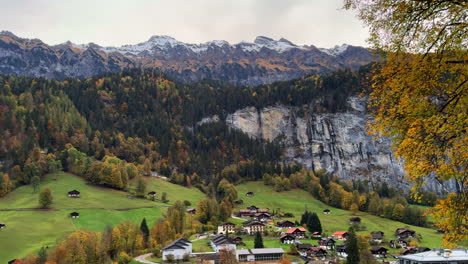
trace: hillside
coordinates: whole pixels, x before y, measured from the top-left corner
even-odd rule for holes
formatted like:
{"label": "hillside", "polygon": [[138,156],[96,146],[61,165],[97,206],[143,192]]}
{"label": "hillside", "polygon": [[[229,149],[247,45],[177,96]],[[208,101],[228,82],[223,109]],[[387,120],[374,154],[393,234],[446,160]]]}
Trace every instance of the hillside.
{"label": "hillside", "polygon": [[[140,199],[129,199],[126,192],[92,186],[87,184],[79,177],[63,172],[47,175],[42,183],[41,188],[47,187],[51,189],[54,198],[54,202],[51,210],[34,210],[38,205],[37,198],[39,194],[33,193],[32,186],[24,186],[17,189],[6,196],[0,199],[0,221],[8,226],[0,232],[0,264],[15,258],[23,257],[32,253],[36,253],[39,248],[44,245],[54,247],[55,243],[67,234],[76,230],[90,230],[103,231],[108,225],[112,226],[125,221],[140,223],[145,216],[150,224],[162,217],[162,213],[168,205],[160,202]],[[195,203],[204,196],[198,190],[186,188],[156,179],[148,179],[148,185],[158,191],[162,188],[168,192],[169,204],[179,199],[187,199]],[[66,193],[74,188],[81,192],[81,198],[68,198]],[[80,212],[80,218],[73,220],[67,216],[74,211]]]}

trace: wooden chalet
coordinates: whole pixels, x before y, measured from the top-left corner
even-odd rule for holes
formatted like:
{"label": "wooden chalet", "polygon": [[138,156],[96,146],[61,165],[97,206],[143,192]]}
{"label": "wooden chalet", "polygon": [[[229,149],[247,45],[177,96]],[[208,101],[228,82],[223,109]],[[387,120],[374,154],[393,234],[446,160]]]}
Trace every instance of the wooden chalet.
{"label": "wooden chalet", "polygon": [[322,213],[327,214],[331,214],[331,210],[327,209],[326,209],[322,211],[324,212]]}
{"label": "wooden chalet", "polygon": [[400,253],[402,254],[400,255],[407,255],[420,253],[429,251],[432,250],[426,247],[408,247]]}
{"label": "wooden chalet", "polygon": [[301,244],[296,244],[296,245],[299,255],[304,256],[304,257],[308,255],[307,254],[308,250],[312,247],[312,245],[308,243],[299,243]]}
{"label": "wooden chalet", "polygon": [[147,193],[148,196],[155,197],[156,196],[156,192],[155,191],[151,191]]}
{"label": "wooden chalet", "polygon": [[383,258],[385,258],[389,250],[384,247],[372,247],[370,250],[370,251],[374,257]]}
{"label": "wooden chalet", "polygon": [[331,235],[337,240],[346,240],[347,236],[348,236],[348,232],[346,231],[338,231],[336,232],[335,232]]}
{"label": "wooden chalet", "polygon": [[281,236],[280,239],[279,239],[282,244],[293,244],[295,241],[295,237],[289,234],[285,234]]}
{"label": "wooden chalet", "polygon": [[393,248],[406,248],[409,244],[409,243],[406,239],[400,238],[392,240],[390,242],[390,247]]}
{"label": "wooden chalet", "polygon": [[0,223],[0,229],[2,229],[6,227],[6,224],[2,223]]}
{"label": "wooden chalet", "polygon": [[371,235],[372,242],[379,243],[381,243],[384,237],[384,232],[380,231],[373,231],[369,234]]}
{"label": "wooden chalet", "polygon": [[281,220],[276,223],[276,226],[282,228],[290,228],[295,226],[296,225],[292,222],[287,220]]}
{"label": "wooden chalet", "polygon": [[249,192],[246,193],[246,196],[249,197],[254,196],[254,192],[249,191]]}
{"label": "wooden chalet", "polygon": [[74,219],[76,218],[80,218],[78,217],[80,216],[78,212],[72,212],[71,214],[70,212],[70,217]]}
{"label": "wooden chalet", "polygon": [[305,238],[306,236],[306,229],[304,228],[298,228],[292,227],[294,228],[290,228],[284,233],[294,236],[296,238]]}
{"label": "wooden chalet", "polygon": [[244,244],[242,237],[236,236],[237,237],[233,237],[232,240],[236,245],[241,246],[245,246],[245,242]]}
{"label": "wooden chalet", "polygon": [[332,251],[335,247],[336,241],[332,238],[323,238],[318,242],[320,246],[324,246],[327,249],[332,249]]}
{"label": "wooden chalet", "polygon": [[351,225],[352,224],[360,224],[361,222],[361,218],[359,217],[353,217],[349,219]]}
{"label": "wooden chalet", "polygon": [[271,215],[268,213],[256,213],[254,216],[255,219],[262,222],[267,221],[271,219]]}
{"label": "wooden chalet", "polygon": [[342,256],[346,256],[347,254],[346,250],[347,248],[346,243],[342,243],[344,244],[336,245],[336,251],[338,255]]}
{"label": "wooden chalet", "polygon": [[80,196],[80,192],[76,190],[73,190],[68,192],[68,197],[73,198],[79,198]]}
{"label": "wooden chalet", "polygon": [[399,228],[395,231],[395,235],[399,237],[400,238],[404,238],[415,237],[416,233],[414,230],[403,228]]}
{"label": "wooden chalet", "polygon": [[327,256],[327,250],[321,247],[318,247],[314,246],[310,248],[309,248],[307,252],[307,256],[312,257],[318,258],[322,258]]}
{"label": "wooden chalet", "polygon": [[194,208],[186,208],[186,212],[190,214],[196,214],[196,209]]}

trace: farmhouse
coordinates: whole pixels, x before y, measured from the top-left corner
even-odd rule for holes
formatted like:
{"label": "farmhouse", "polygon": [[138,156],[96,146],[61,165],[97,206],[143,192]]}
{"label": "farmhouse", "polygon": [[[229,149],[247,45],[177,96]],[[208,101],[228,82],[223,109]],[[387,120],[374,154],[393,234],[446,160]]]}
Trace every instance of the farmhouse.
{"label": "farmhouse", "polygon": [[281,248],[258,248],[256,249],[241,249],[236,252],[239,262],[272,263],[281,263],[284,255],[284,250]]}
{"label": "farmhouse", "polygon": [[346,248],[347,248],[345,243],[341,244],[336,246],[336,252],[339,256],[343,257],[346,257],[347,255]]}
{"label": "farmhouse", "polygon": [[254,218],[257,220],[262,222],[267,221],[271,219],[271,215],[268,213],[256,213]]}
{"label": "farmhouse", "polygon": [[399,239],[391,240],[390,243],[390,247],[395,248],[406,248],[408,246],[409,242],[407,240],[400,238]]}
{"label": "farmhouse", "polygon": [[294,236],[296,238],[305,238],[306,236],[306,229],[304,228],[290,228],[284,233]]}
{"label": "farmhouse", "polygon": [[245,209],[241,209],[239,212],[239,216],[242,217],[252,217],[256,218],[258,217],[268,219],[271,217],[269,213],[269,209],[261,209],[254,205],[251,205]]}
{"label": "farmhouse", "polygon": [[71,214],[70,212],[70,217],[76,219],[74,218],[79,218],[79,213],[77,212],[72,212]]}
{"label": "farmhouse", "polygon": [[290,228],[295,226],[296,225],[292,222],[287,220],[282,220],[277,222],[276,226],[282,228]]}
{"label": "farmhouse", "polygon": [[2,223],[0,223],[0,229],[2,229],[6,227],[6,224]]}
{"label": "farmhouse", "polygon": [[399,264],[444,264],[448,263],[453,264],[464,264],[468,263],[468,251],[465,249],[456,249],[452,250],[444,249],[438,250],[433,250],[425,252],[409,255],[399,257]]}
{"label": "farmhouse", "polygon": [[332,251],[335,247],[335,245],[336,241],[332,238],[321,238],[323,239],[319,240],[319,244],[320,246],[324,246],[327,249],[331,249]]}
{"label": "farmhouse", "polygon": [[360,224],[361,222],[361,218],[359,217],[353,217],[351,218],[350,219],[350,224]]}
{"label": "farmhouse", "polygon": [[400,238],[405,238],[414,237],[416,233],[414,230],[403,228],[399,228],[395,231],[395,235],[396,235]]}
{"label": "farmhouse", "polygon": [[218,234],[223,234],[234,233],[235,231],[235,224],[228,222],[221,224],[218,227]]}
{"label": "farmhouse", "polygon": [[388,250],[384,247],[372,247],[370,250],[370,251],[374,257],[381,258],[385,258],[387,254]]}
{"label": "farmhouse", "polygon": [[304,257],[308,255],[307,254],[308,250],[312,247],[312,245],[308,243],[299,243],[301,244],[297,244],[296,246],[299,253],[299,255],[304,256]]}
{"label": "farmhouse", "polygon": [[191,255],[192,253],[192,242],[189,241],[183,238],[179,238],[165,246],[162,250],[162,259],[164,260],[168,260],[168,256],[171,255],[174,260],[180,260],[184,258],[184,255]]}
{"label": "farmhouse", "polygon": [[327,251],[324,249],[320,247],[314,247],[316,246],[309,248],[309,250],[307,252],[307,256],[311,257],[322,258],[327,256]]}
{"label": "farmhouse", "polygon": [[295,241],[295,237],[289,234],[285,234],[280,237],[280,242],[283,244],[293,244]]}
{"label": "farmhouse", "polygon": [[252,235],[256,233],[257,232],[264,232],[265,225],[262,223],[254,220],[250,220],[243,223],[243,231],[248,234]]}
{"label": "farmhouse", "polygon": [[73,190],[68,192],[68,197],[73,198],[79,198],[80,196],[80,192],[76,190]]}
{"label": "farmhouse", "polygon": [[372,242],[379,243],[381,243],[384,237],[384,232],[380,231],[374,231],[370,233],[372,238]]}
{"label": "farmhouse", "polygon": [[228,250],[226,251],[236,250],[236,245],[234,241],[230,238],[223,235],[217,235],[212,239],[210,244],[212,248],[213,248],[215,252],[219,252],[221,250]]}
{"label": "farmhouse", "polygon": [[347,236],[348,236],[348,232],[344,231],[336,231],[338,232],[334,232],[332,236],[337,240],[346,240]]}
{"label": "farmhouse", "polygon": [[331,214],[331,211],[328,209],[326,209],[322,211],[324,212],[322,213],[327,214]]}

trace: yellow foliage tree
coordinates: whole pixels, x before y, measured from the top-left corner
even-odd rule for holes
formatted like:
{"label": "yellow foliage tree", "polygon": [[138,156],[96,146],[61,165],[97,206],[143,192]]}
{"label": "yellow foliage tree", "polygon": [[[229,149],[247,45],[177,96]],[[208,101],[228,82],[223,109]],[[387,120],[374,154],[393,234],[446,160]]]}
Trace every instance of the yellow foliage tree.
{"label": "yellow foliage tree", "polygon": [[397,156],[403,158],[408,179],[415,183],[412,190],[416,197],[419,190],[427,181],[427,177],[434,177],[442,183],[450,179],[456,183],[457,190],[438,202],[433,211],[438,227],[445,231],[444,246],[455,246],[456,242],[468,238],[468,183],[466,170],[468,166],[468,140],[467,136],[468,118],[468,87],[467,82],[468,68],[467,15],[468,1],[422,0],[418,1],[406,0],[344,0],[345,8],[357,10],[359,18],[366,23],[370,30],[370,41],[376,49],[384,51],[384,61],[376,68],[371,81],[370,105],[375,119],[370,125],[372,132],[390,137],[393,141]]}

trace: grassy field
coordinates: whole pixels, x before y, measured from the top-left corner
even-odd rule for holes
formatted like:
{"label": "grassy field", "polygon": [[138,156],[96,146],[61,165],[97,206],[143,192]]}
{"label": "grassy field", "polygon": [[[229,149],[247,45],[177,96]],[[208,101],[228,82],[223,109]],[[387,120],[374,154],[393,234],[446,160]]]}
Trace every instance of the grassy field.
{"label": "grassy field", "polygon": [[[301,215],[306,209],[317,213],[321,221],[324,230],[326,234],[331,234],[336,231],[346,231],[349,226],[349,217],[358,216],[362,219],[362,223],[367,226],[367,230],[358,233],[369,233],[372,231],[384,231],[388,240],[393,239],[394,231],[398,228],[407,226],[423,236],[421,246],[432,248],[441,246],[442,234],[437,234],[435,229],[413,226],[361,212],[354,214],[352,212],[333,208],[315,199],[308,193],[302,190],[295,190],[278,193],[273,190],[270,186],[266,186],[261,182],[249,182],[236,186],[239,194],[239,199],[243,199],[244,205],[238,208],[254,205],[263,208],[268,208],[271,210],[276,210],[280,209],[281,212],[286,212],[293,213],[295,217],[287,220],[299,220]],[[252,197],[244,196],[247,191],[252,191],[256,194]],[[332,214],[328,215],[322,213],[323,209],[330,209]]]}
{"label": "grassy field", "polygon": [[[54,199],[52,210],[44,211],[0,211],[0,222],[4,222],[8,226],[0,231],[0,263],[4,263],[14,258],[19,258],[38,251],[40,247],[45,245],[52,246],[70,232],[81,229],[85,230],[102,231],[107,226],[112,226],[125,221],[140,223],[145,216],[150,226],[156,220],[162,217],[162,212],[166,209],[160,206],[167,206],[178,199],[183,200],[188,200],[195,204],[199,199],[203,198],[203,194],[196,189],[190,189],[157,179],[148,179],[148,189],[153,189],[158,192],[162,189],[168,193],[169,204],[142,199],[130,199],[127,192],[98,187],[86,184],[82,178],[66,173],[61,172],[45,176],[40,188],[47,187],[51,189]],[[38,208],[38,193],[33,193],[31,186],[22,186],[6,196],[0,199],[0,209]],[[68,198],[67,192],[77,188],[81,193],[81,198]],[[74,211],[80,212],[80,219],[69,219],[68,214]]]}

